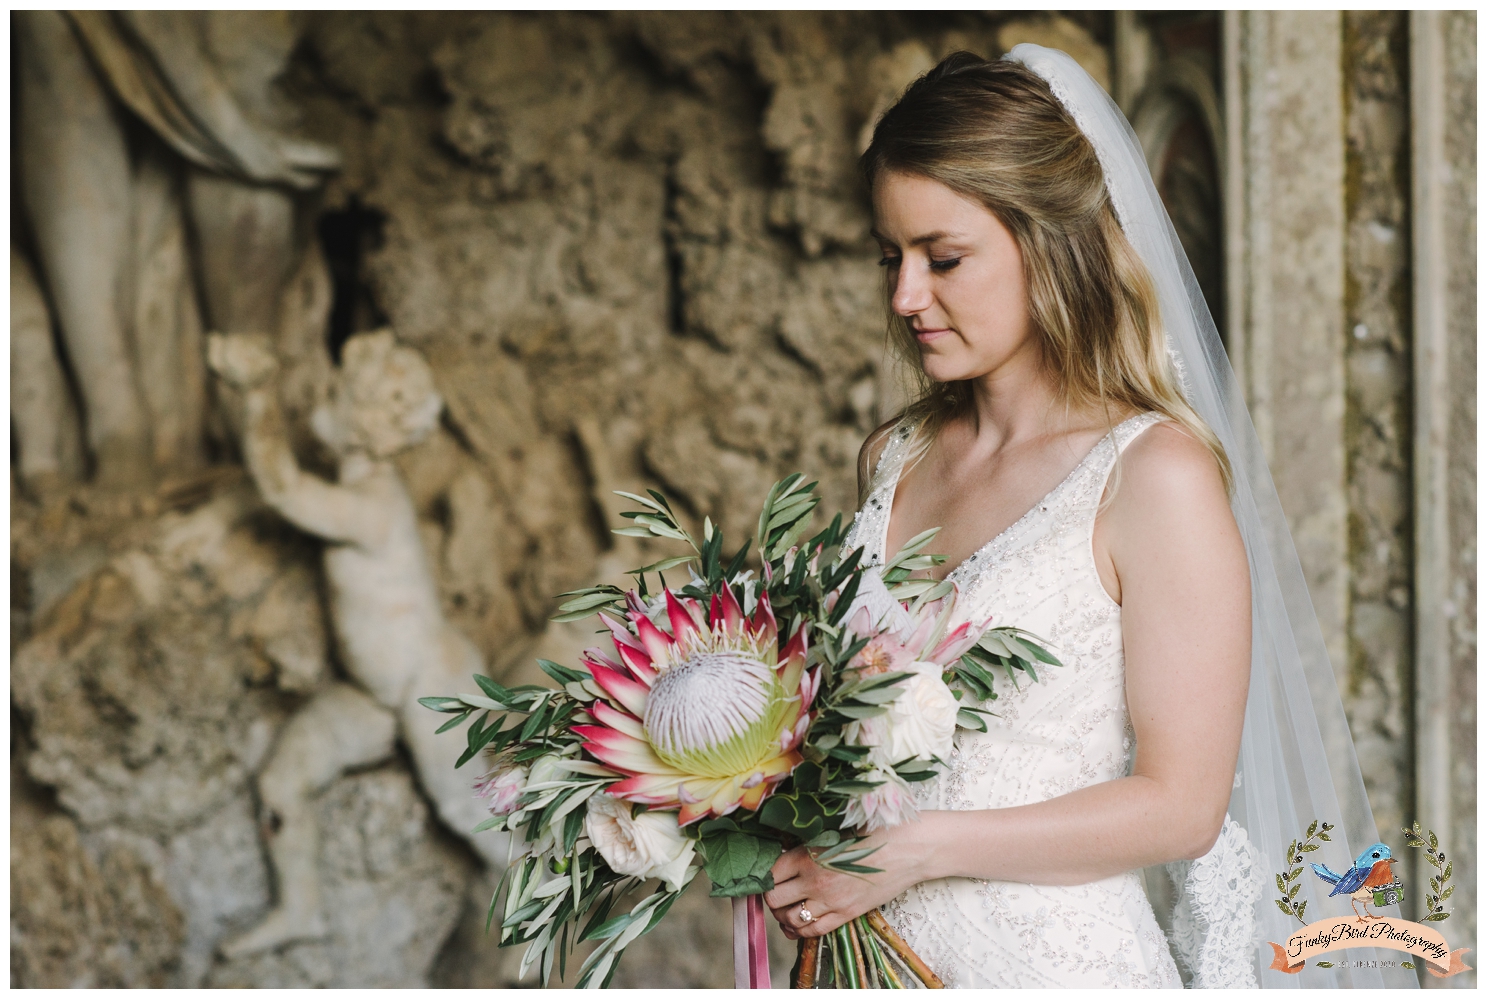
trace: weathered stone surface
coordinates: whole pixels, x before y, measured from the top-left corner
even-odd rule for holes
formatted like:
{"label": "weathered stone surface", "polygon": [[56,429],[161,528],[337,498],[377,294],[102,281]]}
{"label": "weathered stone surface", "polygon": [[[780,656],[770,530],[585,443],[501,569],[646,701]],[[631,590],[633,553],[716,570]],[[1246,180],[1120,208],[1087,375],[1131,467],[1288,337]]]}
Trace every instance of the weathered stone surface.
{"label": "weathered stone surface", "polygon": [[184,917],[148,863],[126,846],[112,843],[90,851],[72,819],[50,811],[33,788],[28,792],[23,775],[13,773],[11,816],[11,985],[26,987],[160,987],[173,983],[184,935]]}
{"label": "weathered stone surface", "polygon": [[[879,113],[904,85],[955,48],[994,54],[1023,39],[1062,44],[1095,73],[1108,64],[1108,20],[1101,14],[867,13],[374,13],[303,14],[303,44],[274,90],[311,136],[340,148],[344,163],[318,203],[378,219],[338,292],[359,302],[355,331],[386,321],[428,358],[447,408],[437,433],[399,458],[447,616],[505,680],[530,679],[534,654],[569,659],[593,639],[583,626],[547,626],[556,594],[661,556],[659,547],[608,535],[624,502],[611,489],[666,488],[688,520],[709,516],[740,543],[760,494],[774,478],[802,469],[821,480],[826,509],[854,506],[856,447],[894,410],[901,391],[884,356],[880,277],[854,161]],[[12,489],[12,698],[19,735],[12,807],[12,984],[504,987],[514,983],[520,948],[501,950],[482,928],[494,878],[434,819],[404,757],[334,782],[319,798],[330,936],[235,962],[217,956],[221,941],[258,923],[276,897],[252,781],[294,710],[345,673],[329,638],[319,547],[258,505],[225,445],[212,472],[141,494],[82,487],[30,499]],[[1382,828],[1407,804],[1409,651],[1408,304],[1400,299],[1408,251],[1398,165],[1404,78],[1395,47],[1400,15],[1278,14],[1298,41],[1286,49],[1271,164],[1285,174],[1274,196],[1272,353],[1257,360],[1270,377],[1262,417],[1328,632]],[[1464,255],[1452,280],[1456,298],[1453,539],[1459,746],[1475,746],[1474,256]],[[623,962],[616,982],[637,987],[730,985],[730,912],[700,885]],[[291,367],[280,388],[303,465],[329,471],[307,434],[306,413],[327,384],[326,290],[308,264],[296,279],[277,340]],[[1460,204],[1474,207],[1474,21],[1452,14],[1452,163]],[[1459,919],[1474,927],[1473,804],[1455,832]],[[1474,803],[1474,756],[1463,749],[1456,787]],[[1474,211],[1461,211],[1453,245],[1474,246]],[[215,415],[206,438],[222,443],[236,433]],[[776,937],[778,983],[792,950]],[[1339,86],[1318,90],[1315,66]]]}
{"label": "weathered stone surface", "polygon": [[[1450,472],[1450,621],[1453,694],[1456,707],[1451,738],[1453,817],[1452,843],[1456,858],[1456,932],[1463,941],[1475,940],[1478,922],[1477,803],[1477,536],[1477,254],[1477,12],[1461,11],[1443,15],[1447,57],[1445,122],[1450,185],[1446,203],[1451,206],[1447,245],[1453,247],[1448,285],[1450,305],[1449,394],[1451,409],[1447,446]],[[1449,980],[1463,987],[1476,987],[1476,972]]]}
{"label": "weathered stone surface", "polygon": [[1388,839],[1412,816],[1410,691],[1413,635],[1410,623],[1412,560],[1411,409],[1411,326],[1409,298],[1407,15],[1397,12],[1346,13],[1343,28],[1347,158],[1346,216],[1347,330],[1345,341],[1348,408],[1344,426],[1348,465],[1349,549],[1349,660],[1343,692],[1363,774],[1380,832]]}
{"label": "weathered stone surface", "polygon": [[313,987],[358,988],[419,987],[428,985],[427,972],[459,917],[464,882],[476,865],[460,845],[435,825],[429,808],[403,767],[396,766],[341,779],[323,795],[320,807],[322,835],[320,867],[328,938],[291,944],[274,952],[216,964],[205,984],[216,987]]}

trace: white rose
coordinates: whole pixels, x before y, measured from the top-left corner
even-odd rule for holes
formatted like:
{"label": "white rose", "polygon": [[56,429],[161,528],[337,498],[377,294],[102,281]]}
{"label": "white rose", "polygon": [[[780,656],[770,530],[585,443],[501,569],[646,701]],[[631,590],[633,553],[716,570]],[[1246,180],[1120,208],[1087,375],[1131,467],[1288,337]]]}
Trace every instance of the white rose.
{"label": "white rose", "polygon": [[665,880],[672,890],[678,890],[685,882],[685,876],[694,854],[694,842],[682,835],[675,812],[648,811],[634,817],[630,803],[601,792],[588,798],[585,826],[588,837],[608,865],[617,873],[644,878],[656,877]]}
{"label": "white rose", "polygon": [[849,743],[872,748],[866,761],[882,768],[912,758],[947,757],[952,747],[959,704],[942,678],[941,667],[933,663],[915,662],[907,668],[913,675],[900,683],[901,693],[887,707],[885,714],[849,724],[843,733]]}

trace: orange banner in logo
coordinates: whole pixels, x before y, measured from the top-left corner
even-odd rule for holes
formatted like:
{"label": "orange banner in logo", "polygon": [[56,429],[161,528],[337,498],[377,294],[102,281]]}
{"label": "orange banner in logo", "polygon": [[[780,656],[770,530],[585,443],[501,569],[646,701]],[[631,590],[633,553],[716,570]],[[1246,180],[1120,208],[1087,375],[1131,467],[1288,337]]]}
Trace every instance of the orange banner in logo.
{"label": "orange banner in logo", "polygon": [[1423,924],[1390,918],[1378,918],[1362,923],[1355,917],[1339,917],[1309,924],[1290,936],[1285,945],[1269,942],[1275,954],[1271,969],[1291,974],[1300,972],[1307,961],[1325,953],[1357,947],[1378,947],[1403,951],[1422,959],[1428,972],[1435,977],[1444,978],[1472,969],[1460,959],[1470,948],[1451,951],[1441,934]]}

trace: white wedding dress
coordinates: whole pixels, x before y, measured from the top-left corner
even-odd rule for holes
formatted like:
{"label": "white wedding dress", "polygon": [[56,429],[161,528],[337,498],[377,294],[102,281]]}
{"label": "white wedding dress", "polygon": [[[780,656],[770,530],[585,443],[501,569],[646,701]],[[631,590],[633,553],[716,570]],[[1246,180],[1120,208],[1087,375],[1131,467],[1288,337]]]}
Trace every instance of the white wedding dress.
{"label": "white wedding dress", "polygon": [[[1034,803],[1129,774],[1136,747],[1125,700],[1121,608],[1105,592],[1093,559],[1092,536],[1096,511],[1119,452],[1162,417],[1149,413],[1130,417],[1099,442],[1066,478],[1021,518],[951,572],[948,578],[960,585],[962,615],[1026,630],[1046,640],[1063,665],[1040,668],[1037,682],[999,682],[987,733],[959,730],[945,773],[916,787],[921,809],[994,809]],[[882,908],[888,920],[949,987],[1182,987],[1184,976],[1196,985],[1253,986],[1254,904],[1260,893],[1243,829],[1228,821],[1214,853],[1190,865],[1168,865],[1180,899],[1172,923],[1173,947],[1159,924],[1138,870],[1072,888],[953,877],[919,884]],[[902,423],[891,432],[867,499],[845,544],[864,547],[865,564],[882,564],[894,494],[915,428]],[[967,852],[996,851],[997,843],[967,843]],[[1174,948],[1186,973],[1180,977]]]}

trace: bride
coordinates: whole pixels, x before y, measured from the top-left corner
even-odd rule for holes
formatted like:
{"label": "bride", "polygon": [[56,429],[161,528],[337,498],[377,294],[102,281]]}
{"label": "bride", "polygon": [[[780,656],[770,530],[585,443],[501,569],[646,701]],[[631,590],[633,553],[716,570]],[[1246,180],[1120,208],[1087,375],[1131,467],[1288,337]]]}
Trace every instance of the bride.
{"label": "bride", "polygon": [[[920,820],[875,834],[874,876],[851,877],[819,868],[802,847],[781,857],[766,901],[789,937],[817,936],[876,906],[949,986],[1256,986],[1261,931],[1281,940],[1289,929],[1259,909],[1264,880],[1312,817],[1340,816],[1350,838],[1373,836],[1349,743],[1327,765],[1316,714],[1340,714],[1335,692],[1311,705],[1301,650],[1313,638],[1283,587],[1300,572],[1210,320],[1123,117],[1088,76],[1065,54],[1024,44],[996,63],[958,52],[914,84],[882,118],[863,157],[890,296],[890,336],[920,376],[919,398],[865,442],[859,467],[865,502],[848,543],[878,564],[921,531],[940,525],[936,543],[971,615],[1027,629],[1048,641],[1064,663],[992,703],[987,733],[962,731],[943,775],[920,791]],[[1141,870],[1165,868],[1177,891],[1163,931]],[[1308,970],[1305,981],[1265,970],[1266,984],[1384,984],[1377,976]],[[1335,783],[1356,807],[1342,816]]]}

